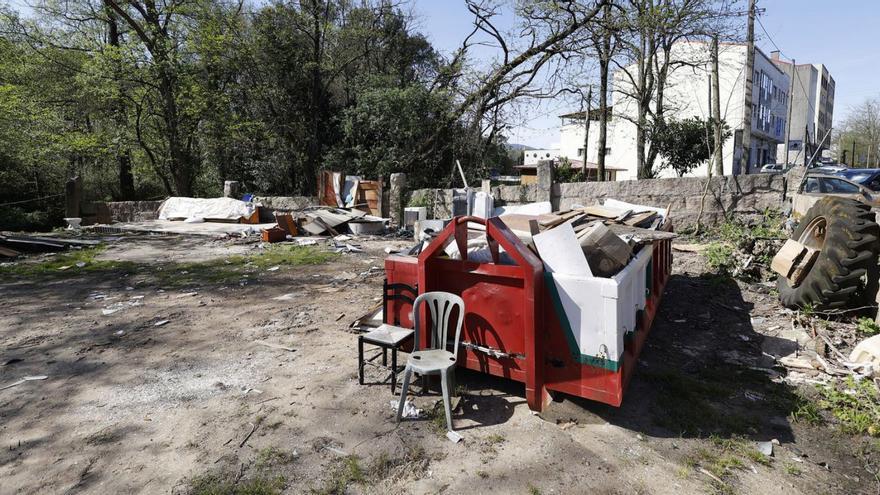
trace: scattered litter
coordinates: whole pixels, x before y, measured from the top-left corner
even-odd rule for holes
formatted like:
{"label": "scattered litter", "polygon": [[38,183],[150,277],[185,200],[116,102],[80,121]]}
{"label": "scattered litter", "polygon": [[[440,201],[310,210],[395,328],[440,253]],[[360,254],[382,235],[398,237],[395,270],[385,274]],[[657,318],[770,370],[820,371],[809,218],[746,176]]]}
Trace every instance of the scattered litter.
{"label": "scattered litter", "polygon": [[85,267],[86,265],[86,263],[84,262],[77,262],[75,265],[76,267],[81,268]]}
{"label": "scattered litter", "polygon": [[177,295],[177,298],[193,297],[199,294],[198,292],[188,292],[186,293],[182,293]]}
{"label": "scattered litter", "polygon": [[135,299],[127,302],[120,302],[109,305],[102,309],[102,315],[106,316],[111,315],[129,307],[140,306],[141,304],[140,300]]}
{"label": "scattered litter", "polygon": [[279,270],[280,268],[280,266],[274,266],[272,267],[267,269],[267,271],[271,271],[270,272]]}
{"label": "scattered litter", "polygon": [[344,457],[348,457],[348,455],[345,451],[329,446],[325,446],[324,449],[339,456]]}
{"label": "scattered litter", "polygon": [[284,301],[294,300],[296,295],[295,293],[286,293],[288,294],[283,294],[283,295],[272,298],[273,300]]}
{"label": "scattered litter", "polygon": [[239,444],[239,448],[242,448],[252,435],[255,431],[257,428],[257,423],[251,423],[251,429],[250,431]]}
{"label": "scattered litter", "polygon": [[684,252],[689,252],[700,253],[704,251],[708,248],[708,244],[673,244],[672,249],[677,251]]}
{"label": "scattered litter", "polygon": [[58,267],[59,272],[60,271],[64,271],[69,269],[73,266],[69,265],[63,265],[65,266]]}
{"label": "scattered litter", "polygon": [[334,252],[338,254],[341,253],[361,253],[364,251],[360,247],[352,244],[346,243],[340,246],[334,243]]}
{"label": "scattered litter", "polygon": [[345,315],[345,313],[340,313],[335,320],[336,321],[338,321],[342,319]]}
{"label": "scattered litter", "polygon": [[6,366],[20,362],[24,361],[23,360],[19,358],[11,358],[3,363],[2,366]]}
{"label": "scattered litter", "polygon": [[[402,418],[409,419],[415,419],[419,418],[422,414],[422,410],[415,407],[415,406],[411,400],[407,399],[404,404],[403,410],[401,416]],[[389,404],[392,410],[397,411],[399,406],[399,400],[391,400]]]}
{"label": "scattered litter", "polygon": [[773,444],[770,440],[765,442],[757,442],[757,448],[759,452],[768,457],[773,456]]}
{"label": "scattered litter", "polygon": [[295,238],[295,242],[300,246],[305,246],[316,245],[317,241],[313,239],[303,238]]}
{"label": "scattered litter", "polygon": [[458,433],[454,431],[447,431],[446,436],[448,439],[454,443],[458,443],[462,440],[462,436]]}
{"label": "scattered litter", "polygon": [[169,320],[162,320],[155,322],[153,326],[155,327],[159,327],[169,323],[171,321]]}
{"label": "scattered litter", "polygon": [[744,396],[748,399],[752,401],[760,401],[764,400],[764,396],[758,393],[750,391],[748,391],[748,390],[744,392]]}
{"label": "scattered litter", "polygon": [[255,340],[254,343],[264,346],[277,349],[284,350],[290,352],[295,352],[294,348],[289,347],[278,344],[267,342],[265,341]]}
{"label": "scattered litter", "polygon": [[18,381],[2,387],[0,387],[0,390],[3,390],[17,386],[24,383],[28,381],[43,380],[47,379],[49,377],[46,375],[40,375],[36,376],[26,376]]}
{"label": "scattered litter", "polygon": [[126,333],[122,330],[118,330],[120,331],[115,332],[115,335],[120,336],[124,335]]}

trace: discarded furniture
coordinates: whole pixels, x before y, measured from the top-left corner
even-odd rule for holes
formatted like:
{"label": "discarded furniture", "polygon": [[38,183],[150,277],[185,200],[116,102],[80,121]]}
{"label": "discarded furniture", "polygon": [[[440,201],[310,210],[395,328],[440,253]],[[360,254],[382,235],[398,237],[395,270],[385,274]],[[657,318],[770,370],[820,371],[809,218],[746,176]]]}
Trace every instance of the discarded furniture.
{"label": "discarded furniture", "polygon": [[[401,311],[389,312],[389,305],[405,306],[412,308],[418,295],[418,288],[402,283],[390,284],[386,278],[383,283],[382,314],[383,323],[373,330],[358,337],[358,370],[359,384],[364,385],[364,366],[371,363],[381,355],[383,367],[387,367],[387,352],[391,350],[391,359],[390,378],[392,395],[396,392],[396,379],[399,372],[397,364],[397,352],[412,339],[414,332],[411,328],[413,321],[409,318],[405,319],[405,327],[401,326]],[[381,353],[365,359],[364,354],[364,343],[381,348]],[[388,319],[388,314],[394,314],[393,319]]]}
{"label": "discarded furniture", "polygon": [[[454,431],[452,420],[450,390],[454,388],[454,371],[458,355],[459,344],[465,312],[464,301],[458,295],[442,292],[427,292],[420,295],[416,299],[413,311],[415,326],[414,350],[407,361],[396,420],[399,422],[405,405],[409,384],[413,373],[417,373],[421,376],[441,375],[441,386],[448,431]],[[427,305],[430,311],[430,327],[424,324],[421,313],[423,304]],[[421,350],[419,344],[420,340],[419,336],[424,330],[431,339],[425,343],[431,346]],[[454,313],[457,317],[454,333],[454,337],[450,340],[450,320]],[[452,351],[447,350],[451,343]]]}
{"label": "discarded furniture", "polygon": [[[413,338],[414,330],[386,324],[383,324],[370,332],[358,336],[358,377],[360,386],[364,384],[364,366],[371,363],[380,356],[382,357],[382,366],[387,368],[387,351],[391,349],[391,357],[390,378],[392,395],[396,392],[396,380],[399,370],[397,364],[397,353],[401,345]],[[369,358],[364,359],[364,344],[369,344],[381,348],[381,352]]]}
{"label": "discarded furniture", "polygon": [[[525,383],[526,401],[532,410],[541,411],[549,401],[551,392],[559,392],[619,406],[658,308],[672,265],[671,235],[646,238],[639,244],[627,266],[612,277],[569,276],[545,271],[544,262],[521,241],[500,218],[457,217],[416,257],[391,255],[386,260],[386,277],[390,283],[418,284],[420,292],[443,291],[459,295],[466,304],[458,364],[469,369]],[[478,224],[486,239],[490,255],[479,261],[468,258],[468,224]],[[445,252],[445,246],[455,244],[462,256],[455,260]],[[419,339],[427,338],[426,330],[418,328]],[[665,221],[662,228],[671,232],[671,223]]]}

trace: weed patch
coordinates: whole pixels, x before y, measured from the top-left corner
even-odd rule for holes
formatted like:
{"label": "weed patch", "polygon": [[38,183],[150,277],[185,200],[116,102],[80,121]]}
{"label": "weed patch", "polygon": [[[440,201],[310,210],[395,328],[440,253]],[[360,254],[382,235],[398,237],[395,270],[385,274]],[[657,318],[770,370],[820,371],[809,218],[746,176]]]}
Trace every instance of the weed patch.
{"label": "weed patch", "polygon": [[864,317],[860,317],[857,321],[857,332],[861,335],[866,336],[870,336],[877,335],[880,331],[880,326],[872,318]]}
{"label": "weed patch", "polygon": [[133,271],[137,265],[131,262],[98,260],[95,258],[107,248],[103,245],[62,252],[47,257],[39,261],[21,261],[0,267],[0,274],[25,278],[68,276],[93,272],[121,270],[122,271]]}
{"label": "weed patch", "polygon": [[280,476],[270,478],[260,477],[250,479],[238,480],[229,475],[217,474],[211,474],[195,478],[190,481],[188,495],[279,495],[285,487],[286,483],[285,478]]}
{"label": "weed patch", "polygon": [[0,266],[0,275],[16,276],[22,278],[67,277],[80,274],[118,272],[133,274],[143,278],[145,282],[165,288],[173,289],[196,286],[230,284],[248,278],[250,274],[275,266],[297,266],[323,264],[333,259],[338,255],[309,246],[272,245],[257,253],[201,262],[148,264],[125,261],[99,260],[97,256],[106,248],[102,245],[60,253],[40,261],[24,261]]}
{"label": "weed patch", "polygon": [[880,436],[880,398],[871,379],[857,382],[851,377],[847,377],[844,381],[836,385],[822,386],[818,390],[821,396],[818,405],[823,408],[829,410],[840,422],[841,429],[846,432],[855,434],[866,433],[872,436]]}

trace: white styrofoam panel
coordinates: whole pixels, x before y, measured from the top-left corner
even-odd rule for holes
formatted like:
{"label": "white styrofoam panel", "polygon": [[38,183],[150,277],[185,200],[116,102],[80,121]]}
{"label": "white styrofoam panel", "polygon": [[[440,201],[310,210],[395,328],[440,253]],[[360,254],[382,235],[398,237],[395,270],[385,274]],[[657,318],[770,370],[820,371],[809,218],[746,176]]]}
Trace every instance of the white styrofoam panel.
{"label": "white styrofoam panel", "polygon": [[581,355],[618,361],[624,352],[624,334],[635,330],[637,310],[645,308],[646,292],[646,271],[653,252],[649,246],[645,246],[630,262],[625,268],[612,278],[588,277],[555,273],[551,275],[563,309],[578,346]]}

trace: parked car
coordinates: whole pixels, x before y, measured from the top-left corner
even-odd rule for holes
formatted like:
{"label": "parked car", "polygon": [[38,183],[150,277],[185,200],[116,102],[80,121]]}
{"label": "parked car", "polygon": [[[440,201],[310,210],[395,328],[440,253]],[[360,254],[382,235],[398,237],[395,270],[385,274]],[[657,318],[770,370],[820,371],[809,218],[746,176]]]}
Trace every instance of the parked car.
{"label": "parked car", "polygon": [[843,177],[850,181],[864,186],[871,190],[871,191],[880,192],[880,169],[874,168],[876,169],[847,169],[837,173],[836,175]]}
{"label": "parked car", "polygon": [[853,199],[873,207],[880,207],[880,192],[875,192],[865,186],[850,180],[840,175],[820,173],[814,169],[809,171],[801,183],[797,193],[792,196],[792,217],[798,221],[807,211],[814,204],[824,197],[832,196]]}
{"label": "parked car", "polygon": [[767,164],[760,168],[760,173],[784,173],[789,168],[784,165],[786,164]]}
{"label": "parked car", "polygon": [[836,174],[847,171],[849,169],[845,166],[831,164],[815,167],[810,169],[811,172],[819,173],[832,174]]}

